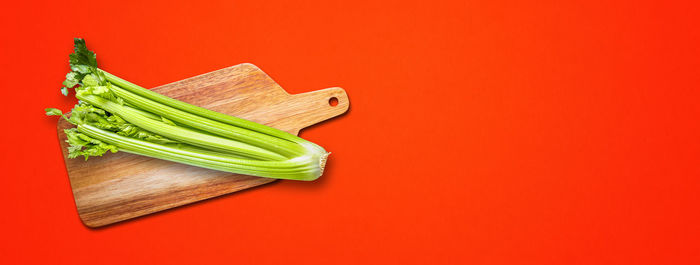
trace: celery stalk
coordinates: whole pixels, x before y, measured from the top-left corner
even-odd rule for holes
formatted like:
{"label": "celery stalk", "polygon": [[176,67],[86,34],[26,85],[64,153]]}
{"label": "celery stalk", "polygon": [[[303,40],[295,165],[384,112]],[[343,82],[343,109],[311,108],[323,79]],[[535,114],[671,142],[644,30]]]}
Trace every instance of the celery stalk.
{"label": "celery stalk", "polygon": [[121,151],[177,162],[216,170],[263,177],[270,177],[282,179],[305,180],[313,180],[322,174],[322,167],[314,166],[316,164],[324,164],[326,157],[303,156],[293,160],[283,161],[256,161],[245,159],[240,159],[223,153],[217,154],[208,150],[191,147],[187,148],[181,148],[158,144],[122,136],[86,124],[77,126],[79,132],[98,140],[114,144]]}
{"label": "celery stalk", "polygon": [[76,97],[111,113],[117,114],[126,121],[153,133],[172,139],[194,145],[213,149],[224,152],[230,152],[239,155],[256,159],[273,160],[285,160],[286,158],[274,152],[244,143],[199,132],[186,128],[167,124],[141,115],[136,111],[129,107],[120,105],[100,97],[92,95],[82,95],[79,92]]}
{"label": "celery stalk", "polygon": [[111,89],[115,95],[138,108],[190,127],[228,138],[248,143],[260,147],[280,151],[283,156],[292,157],[305,153],[307,151],[299,144],[266,134],[216,121],[191,113],[180,110],[140,96],[125,90],[117,86],[112,86]]}
{"label": "celery stalk", "polygon": [[239,127],[266,134],[297,143],[304,143],[318,149],[322,149],[321,147],[301,138],[278,129],[262,125],[257,123],[233,116],[228,115],[213,111],[181,101],[176,100],[149,90],[127,81],[101,69],[97,69],[102,73],[108,81],[117,86],[144,98],[152,100],[183,111],[196,114],[203,117]]}
{"label": "celery stalk", "polygon": [[83,39],[75,39],[75,52],[70,55],[71,72],[67,74],[62,93],[67,94],[67,88],[75,87],[76,96],[80,101],[73,109],[69,118],[56,109],[46,109],[47,115],[59,115],[78,127],[66,130],[69,146],[69,157],[83,156],[87,159],[94,156],[100,156],[107,152],[122,151],[222,171],[263,177],[300,180],[314,180],[322,174],[328,154],[322,147],[286,132],[250,121],[216,112],[167,97],[131,83],[98,68],[95,54],[88,50]]}

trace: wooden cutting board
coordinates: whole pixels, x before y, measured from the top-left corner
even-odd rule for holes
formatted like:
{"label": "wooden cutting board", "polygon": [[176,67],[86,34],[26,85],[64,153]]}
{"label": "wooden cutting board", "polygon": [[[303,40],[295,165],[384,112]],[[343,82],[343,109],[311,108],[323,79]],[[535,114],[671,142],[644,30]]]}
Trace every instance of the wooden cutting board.
{"label": "wooden cutting board", "polygon": [[[67,159],[66,137],[62,130],[73,126],[61,118],[58,123],[58,135],[78,212],[83,223],[90,227],[98,227],[237,191],[272,182],[274,179],[262,178],[216,171],[120,152],[92,158],[87,161],[81,158]],[[301,129],[347,112],[349,101],[344,89],[336,87],[294,95],[289,94],[265,73],[252,64],[241,64],[154,88],[156,92],[196,105],[227,114],[237,116],[296,134]],[[337,100],[337,105],[329,103]]]}

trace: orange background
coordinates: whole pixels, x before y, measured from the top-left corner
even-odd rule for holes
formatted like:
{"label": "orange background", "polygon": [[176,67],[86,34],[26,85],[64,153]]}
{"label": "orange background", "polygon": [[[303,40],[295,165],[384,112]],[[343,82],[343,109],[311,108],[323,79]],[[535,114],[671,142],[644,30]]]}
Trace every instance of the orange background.
{"label": "orange background", "polygon": [[[691,1],[546,1],[193,1],[185,4],[166,1],[105,2],[99,1],[12,1],[4,4],[1,21],[2,85],[1,218],[0,263],[132,264],[137,263],[204,264],[700,264],[700,178],[700,52],[699,7]],[[326,174],[317,182],[284,181],[96,230],[83,227],[78,217],[55,133],[56,119],[42,116],[45,106],[68,110],[76,100],[59,94],[74,36],[86,38],[103,68],[137,84],[152,87],[244,62],[255,63],[292,94],[341,85],[350,95],[351,109],[345,116],[302,131],[301,135],[333,151]]]}

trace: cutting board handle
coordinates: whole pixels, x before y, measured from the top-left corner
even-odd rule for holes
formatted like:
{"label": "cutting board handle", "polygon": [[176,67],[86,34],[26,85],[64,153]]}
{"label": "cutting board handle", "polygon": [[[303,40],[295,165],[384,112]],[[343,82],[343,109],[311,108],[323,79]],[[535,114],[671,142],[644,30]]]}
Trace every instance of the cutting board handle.
{"label": "cutting board handle", "polygon": [[294,110],[291,118],[285,120],[294,122],[294,126],[276,123],[272,126],[280,128],[294,134],[298,134],[299,128],[304,128],[320,122],[340,115],[346,112],[349,107],[349,100],[346,91],[338,86],[310,92],[291,95],[289,99],[284,102],[287,110],[291,109]]}

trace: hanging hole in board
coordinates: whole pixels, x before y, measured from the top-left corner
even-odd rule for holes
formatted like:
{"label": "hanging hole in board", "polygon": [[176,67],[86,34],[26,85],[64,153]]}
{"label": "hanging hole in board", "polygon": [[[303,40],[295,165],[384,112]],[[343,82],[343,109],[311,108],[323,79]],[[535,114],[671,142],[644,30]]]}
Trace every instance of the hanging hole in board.
{"label": "hanging hole in board", "polygon": [[338,105],[338,99],[335,97],[331,97],[333,98],[330,98],[328,102],[330,106],[334,106],[333,107]]}

